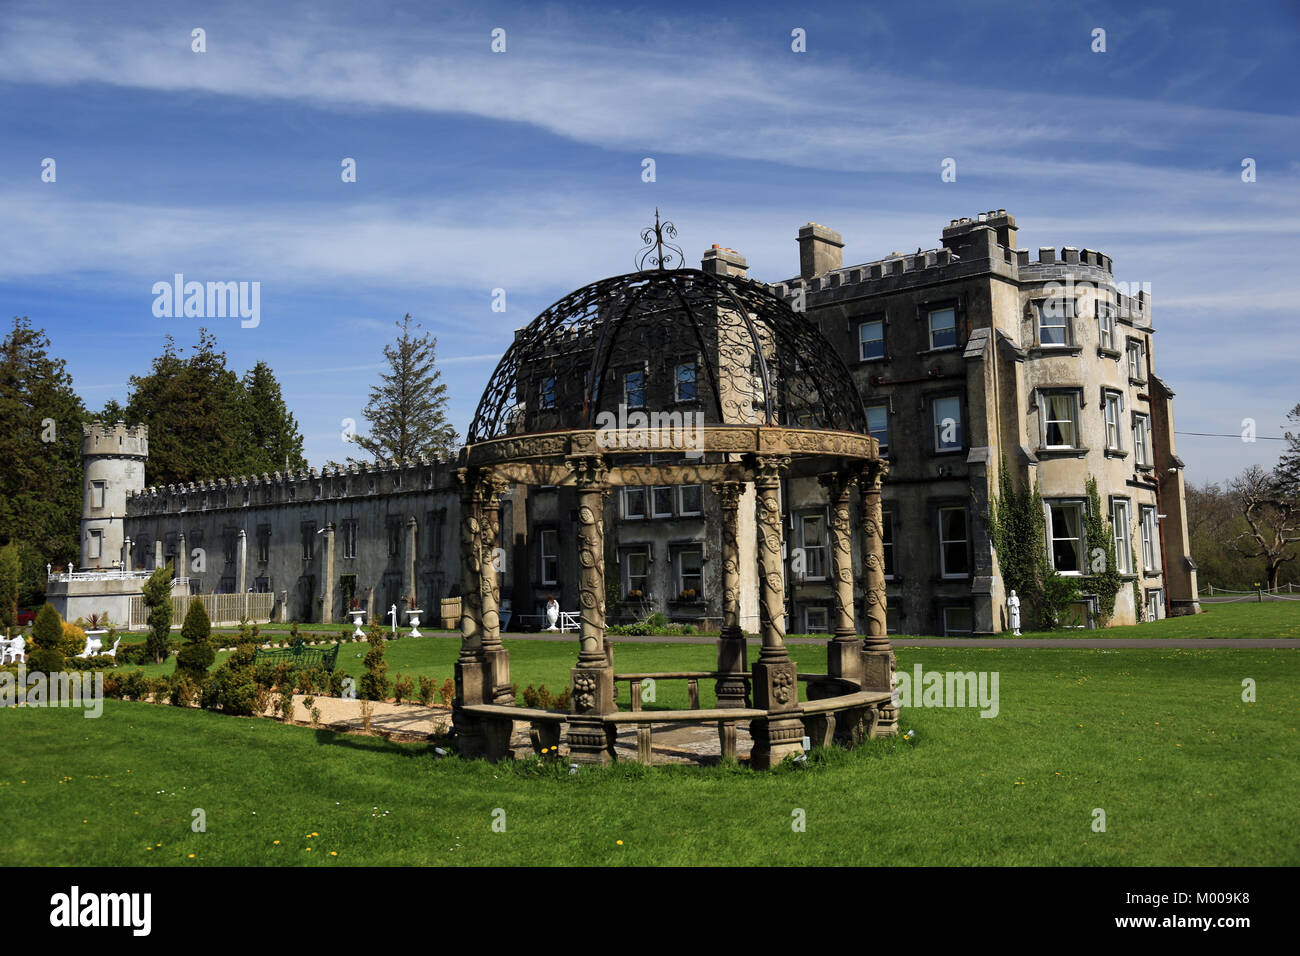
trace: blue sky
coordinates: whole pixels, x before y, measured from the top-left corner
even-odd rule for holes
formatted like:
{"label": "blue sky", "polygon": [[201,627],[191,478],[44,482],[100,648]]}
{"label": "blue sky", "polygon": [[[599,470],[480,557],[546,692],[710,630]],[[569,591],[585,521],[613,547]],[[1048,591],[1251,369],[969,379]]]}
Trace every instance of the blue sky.
{"label": "blue sky", "polygon": [[[1238,434],[1249,416],[1262,436],[1280,436],[1284,412],[1299,401],[1300,100],[1293,55],[1300,37],[1300,3],[1255,3],[1238,11],[1215,4],[1020,3],[675,4],[0,3],[0,302],[47,331],[90,408],[125,396],[128,376],[145,371],[169,331],[184,346],[207,324],[238,371],[264,358],[278,373],[314,464],[347,456],[340,420],[360,415],[394,322],[408,311],[436,334],[452,420],[463,434],[492,369],[516,329],[573,287],[634,268],[639,232],[659,206],[676,224],[690,261],[715,242],[746,254],[752,277],[776,282],[798,272],[796,229],[813,220],[842,232],[846,265],[937,243],[949,219],[1003,207],[1018,218],[1020,246],[1093,247],[1113,256],[1117,280],[1152,283],[1156,369],[1175,390],[1178,431]],[[262,322],[154,318],[152,284],[179,272],[199,281],[260,281]],[[1178,435],[1190,481],[1224,480],[1250,463],[1273,464],[1282,444]],[[341,182],[342,158],[357,160],[357,182]],[[507,312],[491,312],[491,289],[506,289]],[[506,29],[506,53],[491,53],[491,30]],[[657,182],[641,182],[642,158],[656,159]],[[941,182],[940,162],[956,159],[957,182]],[[1241,182],[1242,158],[1256,160],[1257,182]],[[41,182],[43,158],[56,159],[57,182]],[[791,51],[792,29],[806,30],[807,53]],[[206,53],[191,52],[193,28],[206,31]],[[1106,53],[1090,51],[1096,27],[1106,30]]]}

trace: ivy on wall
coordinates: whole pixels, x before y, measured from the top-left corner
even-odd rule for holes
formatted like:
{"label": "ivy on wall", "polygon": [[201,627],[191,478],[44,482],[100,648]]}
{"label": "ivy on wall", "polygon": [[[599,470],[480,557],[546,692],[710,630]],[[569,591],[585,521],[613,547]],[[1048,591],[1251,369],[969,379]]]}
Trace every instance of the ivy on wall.
{"label": "ivy on wall", "polygon": [[1050,560],[1046,539],[1046,515],[1043,501],[1037,483],[1018,490],[1003,456],[999,472],[999,494],[990,498],[988,513],[985,518],[997,556],[1003,582],[1008,591],[1015,589],[1023,604],[1033,610],[1036,626],[1043,629],[1055,629],[1061,626],[1068,606],[1078,600],[1078,590],[1074,581],[1058,573]]}
{"label": "ivy on wall", "polygon": [[1097,603],[1096,622],[1098,627],[1105,627],[1113,615],[1117,593],[1124,584],[1118,566],[1112,525],[1102,510],[1096,479],[1090,475],[1086,482],[1087,506],[1085,525],[1089,573],[1085,578],[1088,587],[1096,596]]}

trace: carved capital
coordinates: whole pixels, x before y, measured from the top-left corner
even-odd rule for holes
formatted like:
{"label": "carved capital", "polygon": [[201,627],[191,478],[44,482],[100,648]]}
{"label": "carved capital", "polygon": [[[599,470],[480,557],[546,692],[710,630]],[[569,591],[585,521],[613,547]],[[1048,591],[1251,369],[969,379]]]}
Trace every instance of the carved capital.
{"label": "carved capital", "polygon": [[574,475],[576,484],[579,490],[596,491],[603,491],[607,489],[608,466],[606,461],[601,455],[585,456],[568,456],[566,460]]}

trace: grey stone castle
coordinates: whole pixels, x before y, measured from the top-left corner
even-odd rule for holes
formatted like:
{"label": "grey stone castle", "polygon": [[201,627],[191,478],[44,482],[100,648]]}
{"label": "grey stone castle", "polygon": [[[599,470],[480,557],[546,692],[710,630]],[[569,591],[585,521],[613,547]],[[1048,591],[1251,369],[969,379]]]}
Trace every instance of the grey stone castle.
{"label": "grey stone castle", "polygon": [[[1020,481],[1037,481],[1045,501],[1050,556],[1060,572],[1080,575],[1089,567],[1083,534],[1086,479],[1094,475],[1114,530],[1121,571],[1138,586],[1121,588],[1113,620],[1117,624],[1198,611],[1196,573],[1188,549],[1182,469],[1173,438],[1172,390],[1155,374],[1150,296],[1114,282],[1110,257],[1090,249],[1017,249],[1015,219],[1000,210],[950,222],[936,249],[844,267],[840,234],[814,223],[798,230],[800,274],[774,286],[836,346],[859,386],[871,430],[891,464],[883,492],[889,630],[900,634],[994,634],[1007,628],[1004,590],[983,517],[1004,461]],[[120,422],[85,426],[81,573],[50,585],[65,595],[98,577],[120,580],[103,591],[138,589],[139,572],[172,560],[184,593],[269,594],[273,616],[290,621],[339,621],[355,600],[375,621],[410,597],[433,619],[441,599],[458,594],[460,490],[454,461],[427,460],[227,478],[162,488],[146,486],[147,433]],[[721,521],[719,502],[708,486],[623,488],[605,501],[610,620],[630,620],[652,609],[712,629],[721,621],[721,562],[709,551]],[[500,591],[519,623],[539,615],[552,594],[567,611],[577,602],[576,505],[572,488],[513,486],[501,499]],[[812,478],[785,480],[789,633],[825,632],[832,622],[826,490]],[[630,408],[671,376],[676,408],[688,412],[694,393],[680,360],[620,372]],[[746,260],[733,250],[715,247],[704,255],[703,270],[745,276]],[[742,582],[742,627],[757,631],[756,581]],[[1086,595],[1075,611],[1080,625],[1090,623],[1095,603]],[[546,408],[545,383],[520,390]]]}

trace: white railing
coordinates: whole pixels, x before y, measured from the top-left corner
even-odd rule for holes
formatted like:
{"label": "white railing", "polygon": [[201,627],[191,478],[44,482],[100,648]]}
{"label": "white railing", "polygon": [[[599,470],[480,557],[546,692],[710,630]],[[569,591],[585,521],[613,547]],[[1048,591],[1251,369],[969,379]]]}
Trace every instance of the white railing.
{"label": "white railing", "polygon": [[113,570],[101,570],[53,573],[49,577],[49,581],[64,583],[79,581],[138,580],[147,579],[150,575],[151,571],[127,571],[119,569]]}
{"label": "white railing", "polygon": [[559,617],[559,627],[562,632],[575,631],[579,628],[579,613],[575,611],[566,612],[561,610]]}

